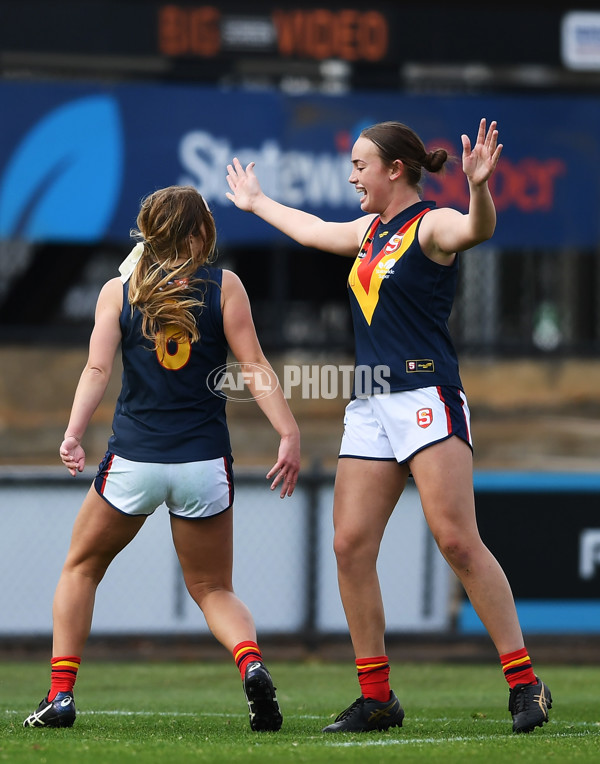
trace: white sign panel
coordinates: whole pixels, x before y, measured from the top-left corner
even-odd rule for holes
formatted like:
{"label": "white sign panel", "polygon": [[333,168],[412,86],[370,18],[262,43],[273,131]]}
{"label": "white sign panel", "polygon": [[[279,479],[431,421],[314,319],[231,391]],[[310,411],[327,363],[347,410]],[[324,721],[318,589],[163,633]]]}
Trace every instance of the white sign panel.
{"label": "white sign panel", "polygon": [[570,69],[591,71],[600,70],[600,12],[579,12],[575,11],[567,13],[563,18],[561,25],[561,55],[564,66]]}
{"label": "white sign panel", "polygon": [[[333,480],[324,480],[312,497],[309,484],[298,486],[293,497],[282,501],[267,485],[245,480],[240,473],[236,474],[234,580],[236,592],[250,608],[260,633],[300,634],[307,625],[307,612],[314,612],[314,628],[320,633],[348,631],[337,587],[332,524]],[[52,599],[69,543],[72,525],[90,483],[85,476],[43,482],[29,479],[3,481],[0,469],[0,581],[0,636],[50,634],[52,629]],[[137,537],[115,559],[98,588],[91,634],[208,634],[203,615],[186,592],[171,538],[167,509],[163,505],[147,520]],[[450,628],[451,573],[427,529],[416,488],[408,486],[391,520],[381,549],[379,569],[389,631],[420,632],[445,631]],[[308,512],[312,500],[317,504],[314,516]],[[314,607],[309,607],[311,597],[315,599]]]}

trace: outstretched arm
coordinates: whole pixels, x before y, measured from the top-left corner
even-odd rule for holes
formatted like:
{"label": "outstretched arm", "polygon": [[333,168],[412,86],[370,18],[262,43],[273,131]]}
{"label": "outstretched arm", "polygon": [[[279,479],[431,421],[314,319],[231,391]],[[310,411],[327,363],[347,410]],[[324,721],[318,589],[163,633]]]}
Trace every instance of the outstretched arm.
{"label": "outstretched arm", "polygon": [[[267,474],[268,479],[272,478],[271,491],[281,484],[280,497],[291,496],[295,488],[300,467],[300,434],[298,426],[284,397],[274,371],[266,358],[258,341],[245,288],[237,275],[230,271],[223,270],[222,301],[224,329],[227,341],[232,352],[244,371],[248,372],[245,379],[249,389],[261,409],[280,437],[277,460]],[[260,381],[253,373],[260,367]],[[265,388],[267,384],[272,391],[265,396]],[[268,380],[263,379],[266,374]]]}
{"label": "outstretched arm", "polygon": [[497,123],[492,121],[486,133],[486,119],[481,119],[476,142],[473,147],[469,138],[466,134],[461,135],[463,145],[462,166],[469,185],[470,198],[468,214],[463,214],[454,209],[444,208],[432,211],[424,219],[421,243],[430,256],[435,254],[448,255],[468,249],[490,238],[495,230],[496,220],[496,211],[488,185],[488,181],[497,166],[503,146],[498,143]]}
{"label": "outstretched arm", "polygon": [[369,221],[369,215],[353,221],[343,223],[327,222],[314,215],[282,204],[267,196],[262,190],[254,170],[254,161],[243,168],[238,159],[234,158],[232,163],[227,166],[227,181],[231,191],[226,193],[227,198],[242,210],[252,212],[265,221],[302,245],[345,256],[356,256]]}
{"label": "outstretched arm", "polygon": [[92,416],[103,397],[111,375],[115,354],[121,339],[119,320],[122,302],[122,284],[119,278],[115,278],[106,283],[100,293],[96,307],[94,328],[91,335],[87,362],[81,375],[75,394],[69,421],[59,453],[62,461],[72,476],[85,468],[85,452],[80,443]]}

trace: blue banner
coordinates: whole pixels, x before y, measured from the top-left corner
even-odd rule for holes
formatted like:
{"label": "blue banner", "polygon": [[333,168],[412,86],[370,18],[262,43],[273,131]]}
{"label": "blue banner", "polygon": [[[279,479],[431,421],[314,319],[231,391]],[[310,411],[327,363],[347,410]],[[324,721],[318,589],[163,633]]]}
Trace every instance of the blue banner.
{"label": "blue banner", "polygon": [[[491,184],[499,216],[493,244],[504,249],[596,247],[600,239],[600,101],[589,96],[442,96],[360,92],[337,96],[315,95],[293,96],[276,91],[254,92],[185,85],[1,82],[0,93],[0,238],[38,241],[127,242],[142,197],[160,187],[176,184],[193,184],[205,196],[215,215],[221,245],[270,243],[282,236],[252,215],[239,211],[226,198],[226,166],[235,155],[245,164],[252,160],[265,191],[285,204],[300,207],[332,221],[360,217],[359,197],[349,183],[351,146],[362,126],[389,119],[406,122],[420,134],[428,147],[443,146],[460,159],[462,132],[474,139],[480,118],[497,119],[504,150]],[[441,177],[426,176],[423,196],[464,211],[468,208],[468,188],[459,161]]]}

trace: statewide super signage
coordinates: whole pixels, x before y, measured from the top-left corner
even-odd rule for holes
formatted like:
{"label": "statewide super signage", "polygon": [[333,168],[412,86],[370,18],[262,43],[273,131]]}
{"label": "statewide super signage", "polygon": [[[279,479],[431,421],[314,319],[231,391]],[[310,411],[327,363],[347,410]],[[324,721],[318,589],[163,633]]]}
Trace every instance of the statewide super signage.
{"label": "statewide super signage", "polygon": [[468,186],[461,167],[461,134],[468,133],[474,140],[481,117],[498,120],[504,150],[490,183],[499,217],[492,244],[505,249],[597,248],[600,237],[600,176],[589,169],[600,165],[600,102],[593,96],[491,96],[487,97],[407,95],[395,92],[358,93],[342,96],[290,96],[278,91],[258,92],[178,85],[63,83],[49,82],[0,82],[0,111],[11,118],[0,121],[0,238],[36,241],[127,242],[143,195],[170,184],[193,184],[206,198],[216,217],[221,245],[267,243],[280,239],[282,235],[253,215],[241,212],[225,197],[227,166],[236,155],[244,165],[252,160],[265,191],[286,205],[300,207],[329,220],[348,220],[361,216],[359,198],[349,181],[351,145],[364,126],[392,118],[412,125],[430,148],[442,146],[457,159],[441,177],[423,175],[423,194],[440,205],[468,209]]}

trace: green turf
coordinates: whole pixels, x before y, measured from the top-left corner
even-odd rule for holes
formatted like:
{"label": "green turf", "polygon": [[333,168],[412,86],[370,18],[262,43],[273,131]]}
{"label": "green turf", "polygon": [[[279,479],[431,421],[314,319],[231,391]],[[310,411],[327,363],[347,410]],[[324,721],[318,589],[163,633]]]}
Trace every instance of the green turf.
{"label": "green turf", "polygon": [[12,764],[153,764],[257,762],[366,763],[387,761],[455,764],[473,762],[596,762],[600,760],[600,667],[535,666],[553,692],[554,702],[550,723],[528,735],[513,735],[507,707],[508,689],[496,665],[392,664],[392,684],[407,712],[404,727],[383,733],[323,735],[319,730],[359,694],[353,665],[346,663],[270,663],[285,721],[280,733],[254,733],[250,730],[240,679],[232,662],[194,663],[111,663],[83,661],[76,689],[78,718],[73,729],[23,729],[21,720],[34,709],[47,690],[49,671],[47,663],[0,663],[0,761]]}

